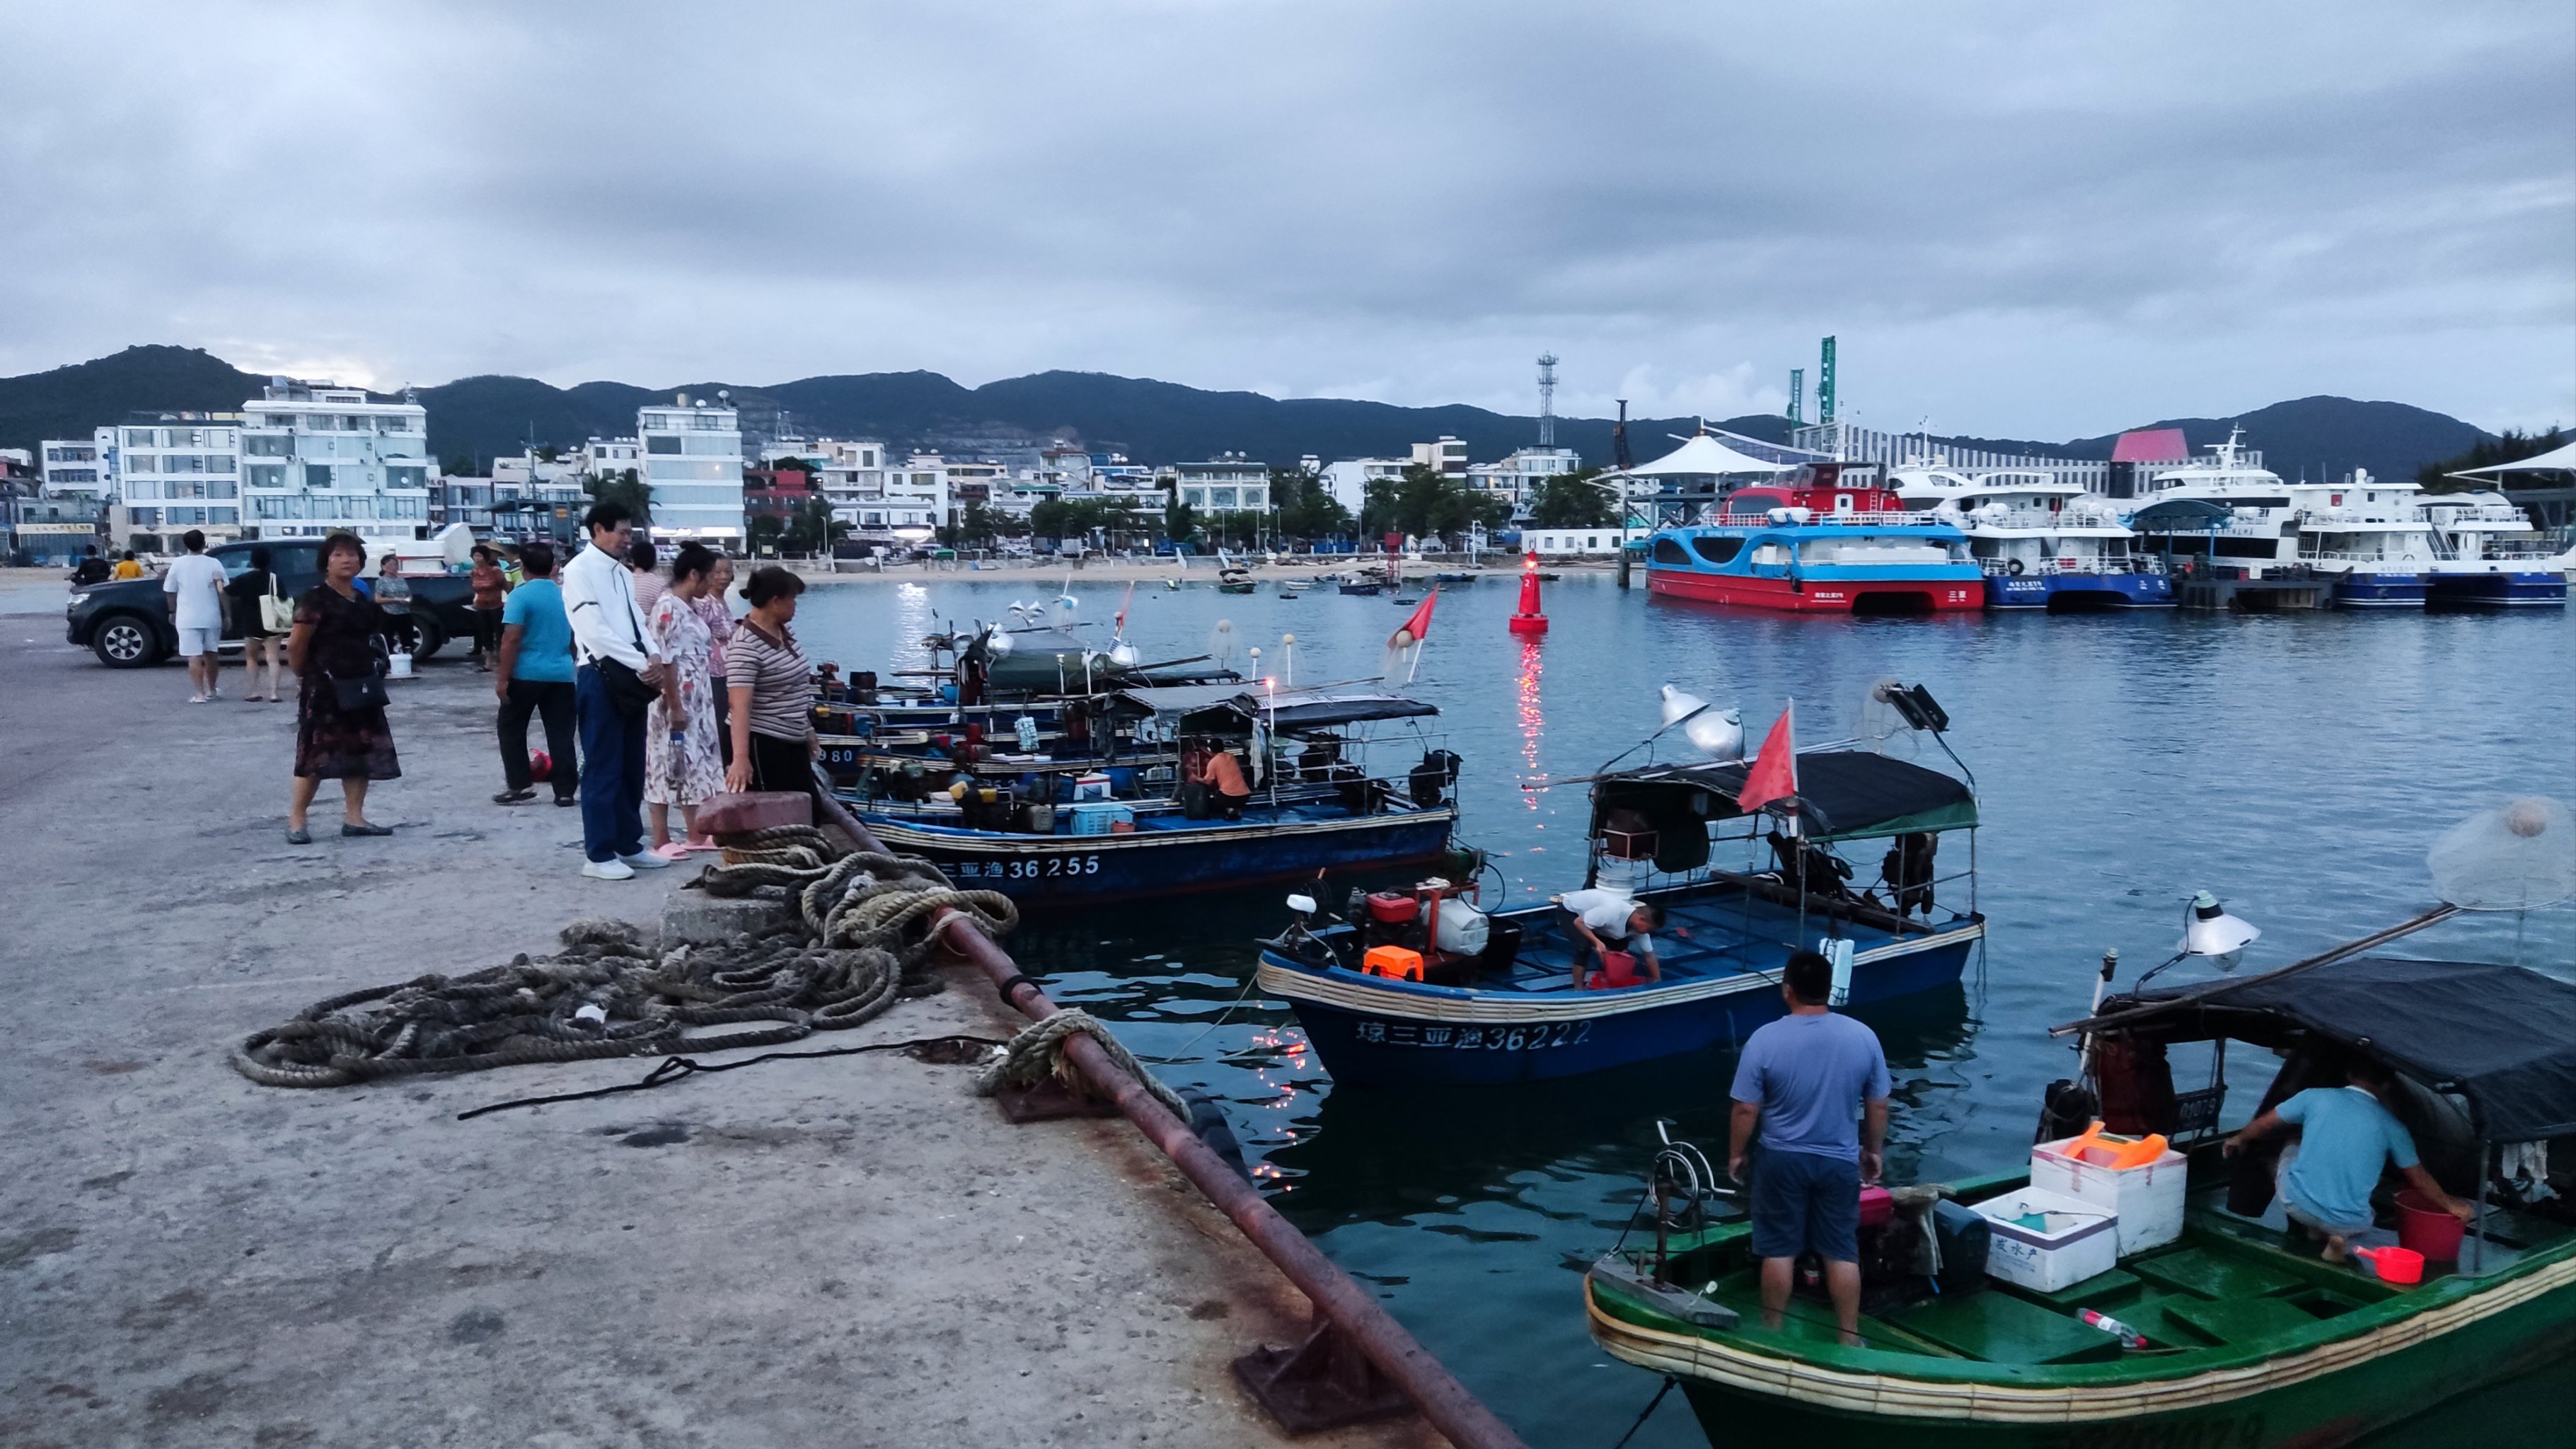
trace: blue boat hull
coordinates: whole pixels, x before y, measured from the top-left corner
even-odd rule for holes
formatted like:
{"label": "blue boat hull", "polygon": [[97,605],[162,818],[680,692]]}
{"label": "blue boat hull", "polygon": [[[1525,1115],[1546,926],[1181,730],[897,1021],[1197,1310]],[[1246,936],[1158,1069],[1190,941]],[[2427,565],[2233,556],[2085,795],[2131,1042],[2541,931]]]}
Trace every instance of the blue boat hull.
{"label": "blue boat hull", "polygon": [[1995,610],[2019,609],[2043,610],[2055,605],[2068,608],[2078,604],[2113,608],[2174,606],[2175,598],[2170,578],[2160,573],[2114,573],[2102,574],[1988,575],[1985,607]]}
{"label": "blue boat hull", "polygon": [[1000,891],[1025,907],[1077,907],[1310,878],[1318,871],[1399,866],[1437,860],[1447,848],[1456,816],[1448,809],[1288,825],[1210,822],[1198,827],[1106,835],[1030,835],[925,825],[853,804],[852,809],[892,851],[928,858],[962,888]]}
{"label": "blue boat hull", "polygon": [[2340,608],[2421,608],[2426,604],[2427,588],[2423,575],[2401,573],[2374,574],[2352,573],[2338,577],[2333,586],[2333,602]]}
{"label": "blue boat hull", "polygon": [[[1425,1010],[1352,1010],[1292,994],[1288,998],[1324,1066],[1338,1084],[1369,1086],[1494,1085],[1565,1078],[1740,1041],[1755,1028],[1784,1014],[1785,1006],[1775,979],[1749,973],[1721,993],[1661,1006],[1612,1012],[1629,993],[1600,993],[1601,1013],[1577,1019],[1525,1023],[1466,1023],[1432,1014],[1440,998],[1463,998],[1468,992],[1422,992]],[[1919,993],[1958,981],[1979,931],[1951,932],[1855,965],[1849,1004],[1860,1006]],[[1265,952],[1265,979],[1275,982],[1286,973],[1317,974]]]}
{"label": "blue boat hull", "polygon": [[2456,607],[2563,607],[2567,601],[2567,583],[2564,574],[2546,569],[2467,574],[2433,574],[2429,579],[2427,601],[2431,605]]}

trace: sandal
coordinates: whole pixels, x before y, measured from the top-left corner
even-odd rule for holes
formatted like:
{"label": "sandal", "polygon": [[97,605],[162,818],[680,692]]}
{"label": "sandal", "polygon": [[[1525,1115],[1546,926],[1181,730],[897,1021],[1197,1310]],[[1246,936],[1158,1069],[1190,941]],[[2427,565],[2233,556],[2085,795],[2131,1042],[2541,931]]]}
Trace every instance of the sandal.
{"label": "sandal", "polygon": [[312,836],[308,828],[297,827],[288,830],[285,837],[287,842],[294,845],[307,845],[312,843]]}
{"label": "sandal", "polygon": [[508,806],[525,803],[534,799],[536,792],[532,789],[506,790],[492,797],[495,804]]}
{"label": "sandal", "polygon": [[340,833],[345,837],[384,837],[394,835],[394,828],[370,823],[343,823]]}

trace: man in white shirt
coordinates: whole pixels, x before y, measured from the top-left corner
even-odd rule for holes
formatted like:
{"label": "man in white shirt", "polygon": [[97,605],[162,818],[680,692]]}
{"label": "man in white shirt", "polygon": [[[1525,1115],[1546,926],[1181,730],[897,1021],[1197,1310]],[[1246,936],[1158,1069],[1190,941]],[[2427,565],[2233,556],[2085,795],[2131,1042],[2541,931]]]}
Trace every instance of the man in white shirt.
{"label": "man in white shirt", "polygon": [[1603,958],[1614,951],[1633,956],[1637,974],[1624,979],[1609,969],[1612,963],[1600,958],[1605,985],[1612,987],[1657,983],[1661,976],[1650,931],[1662,924],[1662,910],[1653,904],[1637,902],[1625,892],[1604,888],[1570,891],[1556,898],[1562,930],[1574,947],[1574,987],[1584,989],[1586,957]]}
{"label": "man in white shirt", "polygon": [[176,628],[179,654],[186,659],[193,691],[190,703],[199,703],[221,698],[217,682],[220,640],[225,626],[225,573],[221,564],[204,553],[204,533],[191,529],[182,538],[187,553],[171,565],[164,577],[165,604]]}
{"label": "man in white shirt", "polygon": [[[651,690],[659,689],[665,669],[634,592],[624,560],[631,538],[631,515],[622,505],[606,501],[592,506],[583,522],[591,543],[562,570],[561,591],[576,655],[576,715],[581,746],[580,785],[586,861],[581,873],[596,879],[626,880],[638,869],[666,868],[671,861],[644,850],[641,808],[644,783],[646,710]],[[610,680],[623,672],[647,688],[630,691],[625,708]]]}

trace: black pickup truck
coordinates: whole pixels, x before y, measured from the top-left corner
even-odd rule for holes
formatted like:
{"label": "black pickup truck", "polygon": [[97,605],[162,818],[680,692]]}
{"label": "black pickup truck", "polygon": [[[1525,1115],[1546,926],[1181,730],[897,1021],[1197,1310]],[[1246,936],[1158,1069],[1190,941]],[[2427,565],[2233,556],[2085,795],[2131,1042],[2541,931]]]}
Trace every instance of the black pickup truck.
{"label": "black pickup truck", "polygon": [[[159,663],[175,652],[177,637],[160,577],[75,586],[67,610],[67,638],[72,644],[91,648],[102,662],[112,668],[143,667]],[[465,577],[453,576],[409,577],[414,659],[427,660],[452,638],[472,635],[471,584]],[[282,591],[290,598],[299,597],[320,582],[317,558],[319,539],[227,543],[207,550],[224,568],[229,579],[249,569],[253,547],[266,548]],[[237,608],[222,637],[237,642],[243,623]]]}

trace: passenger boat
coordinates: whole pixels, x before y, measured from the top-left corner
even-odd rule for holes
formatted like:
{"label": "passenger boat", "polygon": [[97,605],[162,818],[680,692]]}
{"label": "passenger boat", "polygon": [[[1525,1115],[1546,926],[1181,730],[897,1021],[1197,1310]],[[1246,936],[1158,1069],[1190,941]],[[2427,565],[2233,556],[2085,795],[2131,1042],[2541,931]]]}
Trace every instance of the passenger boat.
{"label": "passenger boat", "polygon": [[[1668,1146],[1653,1177],[1653,1246],[1621,1244],[1592,1267],[1583,1290],[1592,1336],[1615,1357],[1679,1380],[1712,1441],[2052,1445],[2199,1445],[2331,1449],[2419,1415],[2477,1387],[2568,1360],[2576,1339],[2576,985],[2520,966],[2375,954],[2459,910],[2547,904],[2576,889],[2564,808],[2528,800],[2455,828],[2430,857],[2451,905],[2265,974],[2146,990],[2155,972],[2104,1000],[2117,955],[2105,957],[2090,1015],[2054,1030],[2078,1044],[2077,1077],[2050,1086],[2027,1167],[1932,1187],[1894,1188],[1877,1223],[1863,1203],[1861,1345],[1844,1345],[1827,1304],[1795,1290],[1778,1325],[1764,1324],[1747,1221],[1710,1197],[1715,1177],[1696,1150]],[[2267,1078],[2246,1121],[2310,1087],[2340,1086],[2346,1063],[2367,1058],[2396,1079],[2382,1099],[2408,1128],[2427,1172],[2474,1211],[2467,1225],[2382,1183],[2371,1199],[2378,1226],[2349,1238],[2352,1258],[2337,1262],[2289,1222],[2274,1189],[2275,1136],[2226,1152],[2230,1046],[2241,1074]],[[2223,956],[2254,937],[2226,916],[2205,902],[2193,912],[2182,951]],[[2175,1090],[2182,1069],[2206,1072],[2206,1085]]]}
{"label": "passenger boat", "polygon": [[1338,592],[1343,595],[1373,597],[1379,595],[1386,585],[1375,581],[1358,580],[1341,582],[1337,586]]}
{"label": "passenger boat", "polygon": [[2480,490],[2423,496],[2421,506],[2434,529],[2435,559],[2427,572],[2428,605],[2455,607],[2563,607],[2567,598],[2567,570],[2576,559],[2561,540],[2548,539],[2535,529],[2528,513],[2498,492]]}
{"label": "passenger boat", "polygon": [[[1472,883],[1427,880],[1410,895],[1384,894],[1351,901],[1347,920],[1325,925],[1311,911],[1262,949],[1257,981],[1264,996],[1287,1001],[1335,1082],[1362,1086],[1501,1083],[1557,1079],[1734,1042],[1783,1011],[1779,972],[1792,950],[1817,947],[1838,958],[1850,1002],[1865,1005],[1954,983],[1986,926],[1973,905],[1973,868],[1936,881],[1934,837],[1976,828],[1974,791],[1954,777],[1865,749],[1835,747],[1799,752],[1796,816],[1737,809],[1748,767],[1704,762],[1651,766],[1600,777],[1593,786],[1591,885],[1612,885],[1663,909],[1657,984],[1600,990],[1577,978],[1578,955],[1550,904],[1485,916],[1474,908]],[[1835,845],[1889,839],[1883,901],[1849,889]],[[1966,884],[1966,909],[1937,903],[1936,887]],[[1712,864],[1720,847],[1740,850],[1739,869]],[[1408,953],[1421,958],[1418,972],[1385,974]]]}
{"label": "passenger boat", "polygon": [[[876,729],[825,744],[824,762],[836,795],[892,849],[930,859],[962,885],[1001,890],[1027,907],[1087,905],[1309,877],[1324,869],[1418,866],[1444,857],[1455,829],[1457,758],[1419,728],[1437,707],[1397,695],[1351,690],[1248,690],[1236,683],[1130,689],[1053,703],[1055,727],[1029,713],[1026,726],[969,739],[945,728]],[[1253,794],[1232,819],[1200,787],[1180,779],[1187,746],[1215,742],[1242,752]],[[1420,749],[1399,772],[1370,774],[1366,758],[1407,745]],[[1373,737],[1367,726],[1392,721],[1391,737]]]}
{"label": "passenger boat", "polygon": [[1646,543],[1648,590],[1665,596],[1806,612],[1909,613],[1979,609],[1986,601],[1985,571],[1970,555],[1966,535],[1951,523],[1915,516],[1885,484],[1882,465],[1820,462],[1785,470],[1774,480],[1735,487],[1706,508],[1704,521],[1658,529]]}
{"label": "passenger boat", "polygon": [[1908,464],[1891,472],[1890,487],[1909,510],[1960,529],[1985,576],[1985,606],[1990,609],[2041,609],[2058,611],[2134,607],[2169,607],[2175,602],[2171,580],[2154,557],[2132,551],[2133,533],[2119,518],[2116,503],[2042,471],[2006,469],[1965,472],[1940,465]]}
{"label": "passenger boat", "polygon": [[[2426,575],[2436,557],[2433,525],[2417,502],[2420,490],[2414,482],[2375,479],[2362,469],[2342,483],[2285,481],[2242,447],[2239,429],[2224,443],[2212,445],[2210,458],[2150,475],[2132,513],[2146,547],[2169,554],[2198,555],[2212,564],[2243,567],[2251,578],[2304,572],[2328,578],[2336,605],[2348,608],[2420,608],[2426,601]],[[2154,505],[2177,501],[2203,502],[2231,510],[2228,518],[2191,526],[2155,522]]]}

